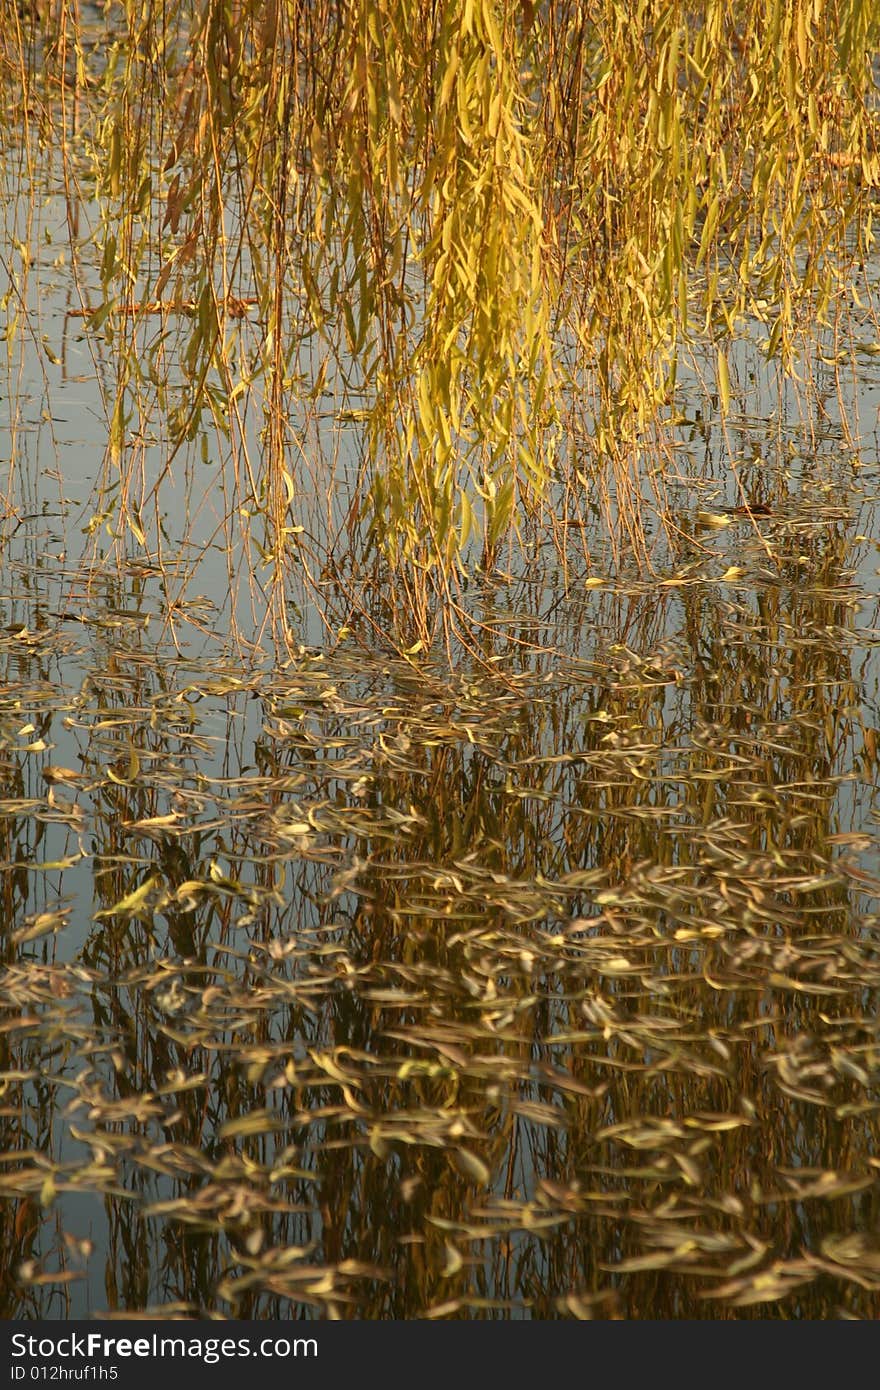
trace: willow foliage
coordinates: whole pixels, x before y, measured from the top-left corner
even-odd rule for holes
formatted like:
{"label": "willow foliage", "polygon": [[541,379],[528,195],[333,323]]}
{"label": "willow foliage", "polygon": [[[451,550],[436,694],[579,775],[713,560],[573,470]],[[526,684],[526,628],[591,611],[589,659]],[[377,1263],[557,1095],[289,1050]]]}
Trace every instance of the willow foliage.
{"label": "willow foliage", "polygon": [[[287,553],[303,463],[297,423],[329,390],[364,427],[366,465],[347,517],[402,572],[449,576],[476,538],[490,561],[511,531],[561,502],[551,485],[570,460],[569,435],[580,424],[595,467],[578,472],[581,485],[600,487],[602,462],[631,453],[669,402],[683,351],[712,362],[721,409],[731,404],[726,344],[744,318],[765,324],[768,354],[795,371],[800,329],[831,321],[854,258],[872,238],[871,213],[880,177],[875,81],[880,11],[867,0],[701,0],[440,0],[225,0],[107,3],[100,64],[88,55],[81,11],[69,0],[22,17],[12,0],[1,1],[19,56],[5,64],[3,82],[16,96],[40,86],[36,64],[25,59],[36,35],[48,56],[43,79],[75,93],[78,149],[91,151],[98,196],[102,302],[89,321],[119,348],[115,403],[110,401],[110,457],[119,465],[150,375],[173,441],[199,433],[206,411],[223,431],[245,435],[241,404],[260,383],[265,422],[260,463],[248,463],[253,506],[269,520],[270,553]],[[188,391],[173,399],[156,366],[138,361],[137,331],[144,306],[186,305],[177,335]],[[247,315],[258,345],[246,350],[239,321]]]}

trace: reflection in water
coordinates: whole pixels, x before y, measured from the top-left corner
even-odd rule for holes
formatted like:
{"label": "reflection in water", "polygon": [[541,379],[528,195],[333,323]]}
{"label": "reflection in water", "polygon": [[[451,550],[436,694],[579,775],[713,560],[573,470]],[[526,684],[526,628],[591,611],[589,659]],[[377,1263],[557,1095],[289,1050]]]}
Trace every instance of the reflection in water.
{"label": "reflection in water", "polygon": [[[3,978],[3,1315],[42,1317],[154,1309],[268,1316],[877,1316],[880,1284],[876,1131],[878,1048],[876,637],[858,610],[843,526],[815,515],[739,536],[740,576],[714,551],[655,582],[553,603],[553,641],[511,656],[509,608],[487,596],[484,663],[462,664],[456,676],[305,651],[293,669],[243,675],[220,664],[157,660],[137,618],[118,621],[78,690],[52,677],[61,631],[4,634],[2,855],[6,969]],[[533,640],[550,605],[527,587],[508,600]]]}
{"label": "reflection in water", "polygon": [[[524,518],[522,571],[494,590],[460,575],[462,601],[479,620],[479,651],[454,651],[453,673],[375,654],[418,595],[375,594],[353,518],[363,485],[358,384],[326,383],[320,341],[304,337],[296,362],[295,494],[283,516],[293,554],[301,655],[281,668],[217,655],[227,635],[255,640],[273,586],[258,463],[266,441],[259,318],[229,316],[228,354],[247,389],[241,396],[189,358],[190,312],[103,314],[112,268],[87,240],[100,211],[77,148],[48,138],[61,87],[3,133],[1,204],[15,282],[6,305],[0,656],[0,1130],[0,1316],[44,1318],[151,1310],[245,1317],[876,1317],[880,1312],[877,1111],[880,1104],[877,621],[877,439],[858,457],[839,411],[841,325],[828,323],[804,367],[810,390],[779,386],[763,352],[767,324],[738,324],[729,368],[754,419],[727,412],[723,430],[695,409],[682,365],[674,425],[632,486],[667,504],[649,578],[606,573],[626,549],[595,538],[601,508],[575,438],[547,498],[546,530]],[[879,401],[873,341],[860,361],[861,433]],[[149,301],[165,251],[143,255],[143,296],[126,261],[126,298]],[[877,330],[855,303],[846,309],[853,336]],[[107,440],[131,406],[121,461]]]}

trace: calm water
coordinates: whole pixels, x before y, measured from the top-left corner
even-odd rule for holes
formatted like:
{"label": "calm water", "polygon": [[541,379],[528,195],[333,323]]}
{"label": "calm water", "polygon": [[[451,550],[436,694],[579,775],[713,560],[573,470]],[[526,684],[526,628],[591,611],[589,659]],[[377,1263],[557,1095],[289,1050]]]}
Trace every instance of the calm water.
{"label": "calm water", "polygon": [[[876,1317],[880,1312],[878,661],[878,366],[869,350],[841,407],[817,359],[809,413],[776,387],[747,338],[732,363],[743,411],[724,429],[688,404],[664,478],[678,540],[657,540],[653,573],[614,564],[597,526],[587,565],[579,535],[566,570],[548,545],[494,587],[472,583],[464,598],[481,623],[478,652],[454,651],[452,662],[391,658],[379,639],[388,595],[373,594],[373,618],[337,641],[301,592],[290,596],[299,654],[279,655],[262,625],[266,581],[253,551],[228,541],[240,497],[231,456],[202,460],[198,438],[165,478],[163,433],[135,439],[142,498],[159,481],[156,541],[113,540],[112,477],[99,495],[112,355],[87,335],[64,258],[67,211],[47,161],[45,202],[25,215],[9,155],[5,172],[6,226],[33,249],[22,300],[40,333],[10,338],[0,462],[8,482],[0,571],[0,883],[4,952],[0,991],[0,1316],[49,1318],[142,1311],[247,1317]],[[746,495],[769,509],[752,519],[721,513]],[[303,524],[318,530],[321,504],[304,483]],[[338,459],[341,488],[358,450],[351,430]]]}

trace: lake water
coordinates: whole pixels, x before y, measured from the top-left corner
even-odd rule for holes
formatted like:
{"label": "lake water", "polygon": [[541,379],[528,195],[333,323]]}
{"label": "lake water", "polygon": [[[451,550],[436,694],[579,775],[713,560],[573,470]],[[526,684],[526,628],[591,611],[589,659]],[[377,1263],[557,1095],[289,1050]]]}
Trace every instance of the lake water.
{"label": "lake water", "polygon": [[[866,326],[854,379],[838,391],[834,363],[812,362],[813,393],[779,390],[747,333],[732,356],[737,408],[722,427],[686,386],[664,485],[675,539],[656,528],[651,570],[617,562],[599,524],[573,537],[567,566],[547,543],[492,583],[472,577],[464,595],[477,636],[444,656],[401,658],[381,638],[389,593],[368,595],[368,613],[327,630],[308,584],[290,590],[291,650],[274,645],[265,626],[267,575],[234,524],[246,497],[231,454],[202,458],[200,434],[163,476],[168,444],[159,422],[128,443],[150,532],[112,542],[99,515],[113,354],[75,313],[65,202],[48,158],[43,202],[33,206],[7,149],[4,215],[21,274],[6,301],[8,357],[0,462],[7,481],[0,575],[0,887],[3,929],[0,1047],[0,1316],[50,1318],[141,1312],[243,1317],[875,1317],[880,1313],[878,660],[880,548],[877,355]],[[338,522],[305,480],[297,506],[313,534]],[[359,454],[354,423],[336,460],[343,493]],[[112,471],[104,474],[104,504],[119,499]]]}

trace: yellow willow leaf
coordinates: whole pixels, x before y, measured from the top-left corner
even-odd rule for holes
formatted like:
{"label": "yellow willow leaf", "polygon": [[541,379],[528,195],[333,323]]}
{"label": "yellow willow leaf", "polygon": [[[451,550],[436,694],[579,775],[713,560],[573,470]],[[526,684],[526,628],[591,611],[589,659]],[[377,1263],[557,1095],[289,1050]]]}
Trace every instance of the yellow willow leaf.
{"label": "yellow willow leaf", "polygon": [[487,132],[490,138],[494,140],[497,136],[500,124],[502,105],[502,94],[500,91],[495,94],[490,103],[487,124]]}
{"label": "yellow willow leaf", "polygon": [[108,182],[111,195],[115,197],[119,192],[121,179],[120,178],[122,162],[122,133],[118,124],[114,124],[111,135],[110,146],[110,155],[108,163]]}
{"label": "yellow willow leaf", "polygon": [[466,492],[462,492],[460,497],[461,515],[461,522],[459,546],[460,550],[464,550],[471,535],[476,533],[477,528],[476,521],[471,503]]}
{"label": "yellow willow leaf", "polygon": [[431,398],[431,391],[429,378],[427,372],[422,372],[419,379],[418,388],[418,412],[423,431],[426,436],[432,435],[434,430],[434,410]]}
{"label": "yellow willow leaf", "polygon": [[709,204],[701,237],[699,249],[696,261],[696,267],[698,268],[706,256],[712,240],[720,215],[720,197],[716,194]]}
{"label": "yellow willow leaf", "polygon": [[862,177],[864,184],[873,188],[880,186],[880,158],[876,154],[872,155],[865,153],[862,157],[861,165]]}
{"label": "yellow willow leaf", "polygon": [[115,916],[133,916],[145,907],[146,902],[152,891],[160,882],[159,876],[152,875],[138,887],[118,901],[112,908],[100,910],[94,914],[94,920],[101,920]]}
{"label": "yellow willow leaf", "polygon": [[55,872],[63,870],[79,863],[83,858],[88,857],[82,851],[58,860],[48,861],[14,861],[11,867],[16,868],[20,867],[37,872]]}
{"label": "yellow willow leaf", "polygon": [[731,386],[727,359],[723,350],[719,348],[717,359],[717,383],[722,412],[725,415],[729,413],[731,401]]}
{"label": "yellow willow leaf", "polygon": [[458,1249],[449,1241],[445,1241],[446,1261],[444,1266],[440,1273],[441,1278],[449,1278],[455,1275],[462,1269],[464,1261],[462,1256]]}
{"label": "yellow willow leaf", "polygon": [[672,33],[668,48],[666,66],[666,80],[668,86],[674,87],[677,78],[679,55],[679,50],[682,33],[681,28],[677,26]]}
{"label": "yellow willow leaf", "polygon": [[460,61],[458,48],[456,47],[450,55],[443,77],[438,102],[438,109],[443,110],[449,102]]}
{"label": "yellow willow leaf", "polygon": [[808,47],[806,17],[801,8],[796,17],[796,44],[798,59],[802,70],[807,69],[808,57]]}
{"label": "yellow willow leaf", "polygon": [[114,464],[120,465],[125,443],[125,434],[127,419],[124,407],[124,397],[120,394],[116,401],[111,421],[109,436],[109,445],[110,457]]}
{"label": "yellow willow leaf", "polygon": [[488,1184],[491,1174],[486,1164],[471,1151],[465,1148],[461,1148],[453,1152],[453,1163],[461,1175],[474,1181],[479,1185],[484,1186]]}
{"label": "yellow willow leaf", "polygon": [[318,120],[314,119],[310,134],[310,144],[313,168],[319,179],[325,170],[327,152],[326,142]]}
{"label": "yellow willow leaf", "polygon": [[784,324],[781,315],[776,321],[771,332],[765,351],[767,358],[772,358],[778,349],[783,336]]}
{"label": "yellow willow leaf", "polygon": [[474,142],[474,132],[470,123],[467,106],[467,92],[463,89],[463,85],[459,84],[457,90],[457,110],[460,136],[466,146],[471,146]]}
{"label": "yellow willow leaf", "polygon": [[506,201],[522,211],[535,226],[540,226],[540,209],[537,203],[530,199],[522,189],[519,184],[511,180],[506,183],[504,189],[504,196]]}
{"label": "yellow willow leaf", "polygon": [[445,411],[438,405],[436,414],[437,416],[441,445],[444,452],[451,450],[452,444],[452,438],[448,420]]}

